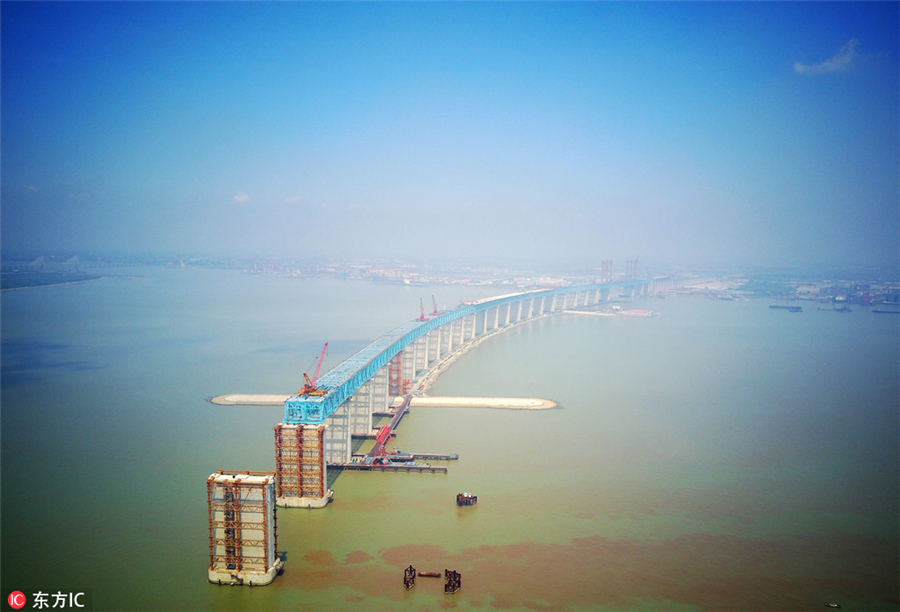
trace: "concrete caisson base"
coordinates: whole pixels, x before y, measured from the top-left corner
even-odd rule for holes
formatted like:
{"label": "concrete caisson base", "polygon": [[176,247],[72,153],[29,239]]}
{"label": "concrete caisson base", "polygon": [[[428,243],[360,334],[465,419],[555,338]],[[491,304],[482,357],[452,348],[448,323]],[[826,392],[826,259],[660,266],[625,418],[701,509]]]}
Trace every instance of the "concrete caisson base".
{"label": "concrete caisson base", "polygon": [[272,583],[277,575],[284,568],[284,562],[280,559],[276,564],[265,573],[237,572],[227,572],[208,570],[208,581],[215,584],[224,585],[263,586]]}
{"label": "concrete caisson base", "polygon": [[316,509],[326,507],[333,497],[333,491],[329,489],[324,497],[317,498],[313,497],[280,497],[276,498],[276,505],[280,507],[289,508],[305,508]]}

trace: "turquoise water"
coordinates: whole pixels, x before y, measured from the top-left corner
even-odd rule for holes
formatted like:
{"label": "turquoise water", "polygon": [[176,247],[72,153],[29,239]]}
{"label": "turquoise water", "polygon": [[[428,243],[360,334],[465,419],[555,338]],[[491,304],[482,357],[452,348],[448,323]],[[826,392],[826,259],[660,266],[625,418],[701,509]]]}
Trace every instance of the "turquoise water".
{"label": "turquoise water", "polygon": [[[847,609],[898,610],[898,397],[898,320],[856,308],[852,313],[772,311],[765,300],[729,302],[683,297],[634,303],[662,314],[649,320],[563,315],[522,325],[479,346],[454,365],[431,389],[433,395],[539,396],[557,400],[562,408],[539,412],[419,408],[403,419],[395,445],[405,450],[460,453],[447,475],[342,473],[334,482],[335,500],[325,511],[279,511],[279,547],[287,555],[286,572],[265,589],[223,588],[207,584],[206,476],[218,468],[274,470],[272,428],[281,418],[281,408],[214,407],[205,398],[224,393],[291,393],[328,340],[326,370],[378,336],[417,316],[419,296],[451,305],[488,294],[483,288],[394,286],[325,279],[292,279],[188,268],[132,270],[89,283],[3,293],[2,303],[2,587],[7,591],[89,591],[95,610],[436,610],[812,610],[837,600]],[[444,597],[441,580],[421,578],[410,593],[402,589],[402,568],[411,564],[424,571],[455,569],[463,575],[462,591]],[[478,507],[457,509],[454,494],[467,489],[479,495]]]}

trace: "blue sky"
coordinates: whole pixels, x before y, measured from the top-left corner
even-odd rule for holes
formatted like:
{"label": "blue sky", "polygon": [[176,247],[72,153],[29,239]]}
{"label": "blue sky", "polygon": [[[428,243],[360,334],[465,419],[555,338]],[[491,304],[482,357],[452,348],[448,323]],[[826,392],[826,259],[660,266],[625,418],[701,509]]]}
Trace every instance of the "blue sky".
{"label": "blue sky", "polygon": [[661,264],[756,264],[895,265],[900,259],[900,108],[898,72],[899,3],[432,3],[2,2],[2,52],[2,251],[131,251],[295,257],[445,259],[460,257],[500,263],[543,261],[577,264],[633,258]]}

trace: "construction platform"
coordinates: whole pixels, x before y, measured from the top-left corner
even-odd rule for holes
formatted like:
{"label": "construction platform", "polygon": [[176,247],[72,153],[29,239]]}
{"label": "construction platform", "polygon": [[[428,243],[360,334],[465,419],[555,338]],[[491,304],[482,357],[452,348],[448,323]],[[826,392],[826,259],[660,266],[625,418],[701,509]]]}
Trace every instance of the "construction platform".
{"label": "construction platform", "polygon": [[[459,397],[437,396],[420,396],[411,396],[409,406],[413,408],[421,407],[462,408],[483,408],[517,410],[544,410],[558,407],[557,403],[549,399],[537,398],[484,397]],[[398,406],[401,400],[395,399],[391,406]]]}
{"label": "construction platform", "polygon": [[393,472],[441,473],[446,474],[449,470],[445,467],[403,462],[401,463],[379,464],[374,463],[368,464],[360,462],[359,463],[349,462],[351,463],[335,464],[330,467],[332,467],[349,470],[364,471]]}

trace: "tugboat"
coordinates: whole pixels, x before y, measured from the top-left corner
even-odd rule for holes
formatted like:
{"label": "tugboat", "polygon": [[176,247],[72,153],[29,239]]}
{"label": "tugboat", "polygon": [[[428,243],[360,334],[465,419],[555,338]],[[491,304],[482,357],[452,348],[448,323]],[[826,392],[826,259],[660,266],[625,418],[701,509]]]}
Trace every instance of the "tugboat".
{"label": "tugboat", "polygon": [[474,506],[477,502],[477,496],[474,495],[468,492],[458,493],[457,495],[456,502],[458,506]]}

